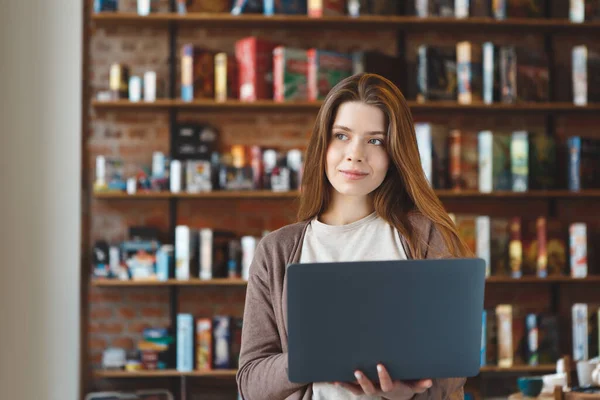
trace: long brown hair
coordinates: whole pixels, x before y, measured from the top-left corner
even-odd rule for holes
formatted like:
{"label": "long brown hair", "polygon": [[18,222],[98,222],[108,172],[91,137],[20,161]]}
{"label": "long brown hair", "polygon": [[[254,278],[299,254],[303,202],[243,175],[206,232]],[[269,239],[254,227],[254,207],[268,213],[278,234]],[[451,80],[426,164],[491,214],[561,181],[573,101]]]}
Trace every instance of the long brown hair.
{"label": "long brown hair", "polygon": [[406,238],[413,258],[424,258],[423,245],[427,239],[420,236],[409,220],[410,213],[419,213],[432,222],[442,236],[450,255],[457,257],[470,255],[470,251],[459,236],[456,227],[428,182],[422,169],[413,121],[407,102],[399,89],[387,79],[375,74],[357,74],[338,83],[329,93],[319,111],[307,148],[298,216],[299,221],[307,221],[320,215],[329,208],[331,186],[326,176],[326,154],[331,136],[331,130],[338,108],[342,103],[350,101],[359,101],[379,108],[385,114],[387,127],[386,148],[390,158],[390,167],[383,182],[372,194],[374,207],[377,214],[393,226]]}

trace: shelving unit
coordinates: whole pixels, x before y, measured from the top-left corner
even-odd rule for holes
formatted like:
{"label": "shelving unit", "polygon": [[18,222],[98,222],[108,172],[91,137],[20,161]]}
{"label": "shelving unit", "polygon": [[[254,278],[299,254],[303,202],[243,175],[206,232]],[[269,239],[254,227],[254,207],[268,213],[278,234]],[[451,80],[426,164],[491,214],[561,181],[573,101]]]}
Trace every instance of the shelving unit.
{"label": "shelving unit", "polygon": [[[198,100],[190,102],[179,100],[160,99],[154,102],[131,102],[127,100],[107,101],[92,100],[92,105],[99,110],[146,110],[173,109],[184,110],[188,109],[214,111],[271,111],[275,112],[288,111],[312,111],[316,113],[321,105],[321,102],[284,102],[266,101],[244,102],[231,100],[224,102],[218,102],[210,100]],[[484,104],[461,104],[453,102],[442,102],[420,103],[409,101],[409,106],[413,112],[442,112],[446,111],[459,112],[504,113],[600,113],[600,104],[595,104],[584,106],[578,106],[568,103],[546,103]]]}
{"label": "shelving unit", "polygon": [[[339,31],[380,29],[397,32],[399,53],[405,48],[405,33],[441,30],[450,33],[479,32],[483,30],[490,35],[519,32],[545,35],[545,45],[551,60],[551,80],[556,79],[551,37],[556,34],[600,35],[600,22],[572,23],[565,19],[508,19],[501,21],[489,18],[421,18],[409,16],[378,16],[310,18],[306,16],[278,16],[214,14],[193,14],[179,15],[174,12],[140,16],[134,13],[109,13],[91,14],[87,6],[86,25],[93,24],[97,27],[123,26],[164,28],[168,36],[170,97],[153,102],[99,101],[88,96],[83,105],[85,119],[91,107],[102,119],[103,112],[120,113],[163,113],[168,116],[171,133],[174,128],[179,112],[191,111],[210,114],[245,113],[283,113],[287,112],[315,114],[321,106],[321,102],[288,102],[260,101],[249,103],[232,100],[217,102],[211,100],[181,101],[176,92],[178,50],[176,46],[180,28],[234,29],[335,30]],[[453,102],[410,103],[413,114],[434,115],[440,114],[521,116],[534,114],[544,116],[549,130],[555,131],[555,115],[575,115],[600,116],[600,104],[593,104],[583,107],[564,102],[501,104],[476,104],[464,105]],[[166,200],[170,224],[169,235],[173,238],[179,202],[199,200],[214,201],[224,200],[239,201],[254,199],[292,201],[298,198],[299,192],[243,191],[216,191],[200,194],[141,192],[132,195],[118,192],[90,193],[90,199],[103,202],[126,201]],[[566,190],[482,193],[475,191],[438,190],[437,194],[444,201],[468,200],[474,202],[485,201],[503,205],[505,201],[516,202],[528,200],[548,201],[550,212],[556,212],[556,204],[560,201],[600,198],[600,190],[573,192]],[[165,282],[111,281],[87,281],[85,276],[82,285],[82,299],[86,302],[87,287],[112,290],[163,287],[169,289],[170,319],[174,326],[180,288],[236,287],[243,291],[247,283],[242,280],[221,279],[205,281],[195,279],[188,281],[169,280]],[[553,311],[557,311],[559,290],[572,285],[598,285],[600,294],[600,276],[590,276],[584,279],[574,279],[566,276],[545,278],[525,277],[518,279],[507,277],[490,277],[487,281],[488,287],[518,288],[524,285],[551,286],[551,302]],[[192,377],[215,378],[235,378],[235,370],[181,373],[175,370],[130,372],[128,371],[93,371],[93,379],[146,379]],[[479,379],[506,373],[549,373],[554,371],[555,365],[526,366],[517,365],[510,368],[491,366],[482,367]],[[82,371],[89,367],[85,348],[82,348]],[[83,344],[88,333],[85,321],[82,330]],[[175,10],[175,0],[170,0],[171,10]],[[86,53],[85,73],[90,56]]]}

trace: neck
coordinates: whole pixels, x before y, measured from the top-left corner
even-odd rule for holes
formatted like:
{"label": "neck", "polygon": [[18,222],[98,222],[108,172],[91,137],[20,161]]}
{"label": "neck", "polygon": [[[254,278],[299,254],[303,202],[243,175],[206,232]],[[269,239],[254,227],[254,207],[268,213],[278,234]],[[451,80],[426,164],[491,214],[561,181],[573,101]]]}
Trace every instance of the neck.
{"label": "neck", "polygon": [[374,209],[371,197],[369,196],[349,196],[343,195],[331,188],[332,192],[331,201],[328,208],[319,218],[320,221],[328,225],[346,225],[357,221],[373,213]]}

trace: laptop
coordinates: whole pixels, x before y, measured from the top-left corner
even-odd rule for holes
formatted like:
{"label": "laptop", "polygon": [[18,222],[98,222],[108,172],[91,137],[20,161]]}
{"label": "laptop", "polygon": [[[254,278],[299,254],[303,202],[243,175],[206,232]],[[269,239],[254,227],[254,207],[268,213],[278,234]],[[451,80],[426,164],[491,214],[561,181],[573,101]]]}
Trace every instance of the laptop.
{"label": "laptop", "polygon": [[374,382],[379,381],[376,369],[378,363],[384,364],[393,380],[427,379],[476,376],[479,372],[485,280],[485,261],[478,258],[460,259],[411,260],[290,264],[287,271],[288,335],[288,377],[291,382],[300,383],[346,381],[355,381],[354,372],[358,368]]}

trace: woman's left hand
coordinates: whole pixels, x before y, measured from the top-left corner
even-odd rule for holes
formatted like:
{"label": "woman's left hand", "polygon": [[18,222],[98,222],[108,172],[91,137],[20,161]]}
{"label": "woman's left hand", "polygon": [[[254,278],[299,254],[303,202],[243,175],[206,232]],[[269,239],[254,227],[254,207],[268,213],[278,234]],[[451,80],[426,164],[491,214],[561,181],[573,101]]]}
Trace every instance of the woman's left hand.
{"label": "woman's left hand", "polygon": [[356,395],[363,395],[380,396],[389,400],[406,400],[410,399],[416,394],[422,393],[432,386],[432,381],[428,379],[416,381],[392,381],[391,377],[384,366],[380,364],[377,367],[380,384],[379,388],[374,384],[360,371],[355,371],[355,376],[357,380],[356,384],[337,382],[334,384],[344,387]]}

